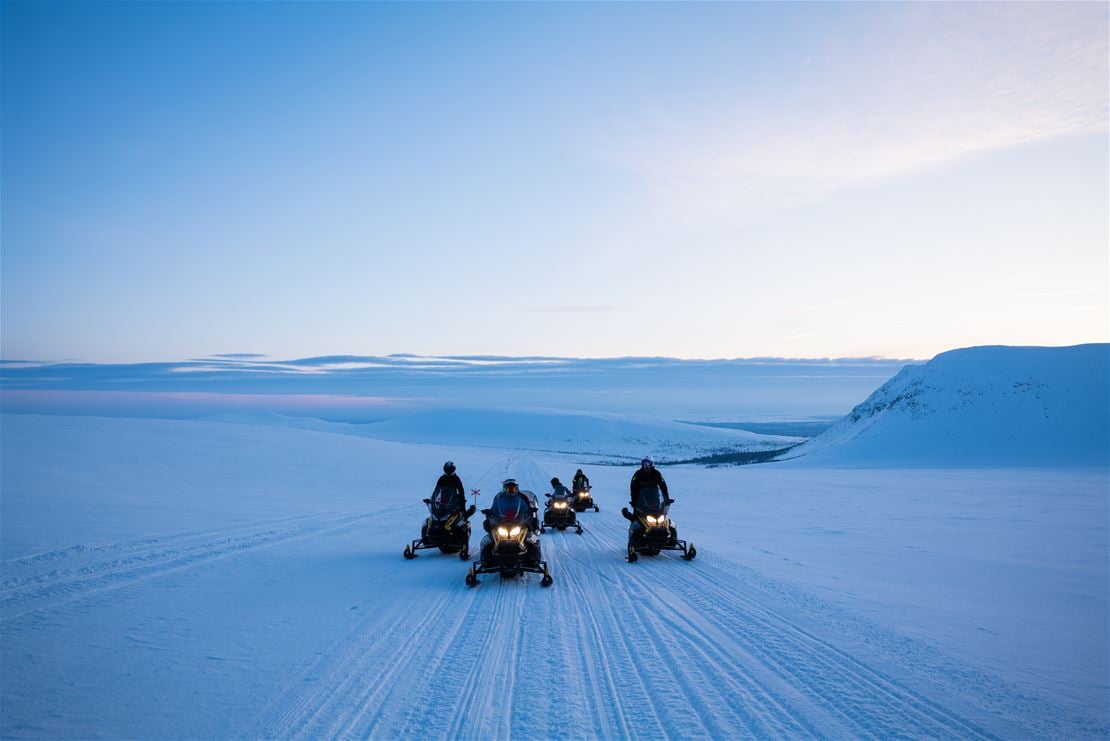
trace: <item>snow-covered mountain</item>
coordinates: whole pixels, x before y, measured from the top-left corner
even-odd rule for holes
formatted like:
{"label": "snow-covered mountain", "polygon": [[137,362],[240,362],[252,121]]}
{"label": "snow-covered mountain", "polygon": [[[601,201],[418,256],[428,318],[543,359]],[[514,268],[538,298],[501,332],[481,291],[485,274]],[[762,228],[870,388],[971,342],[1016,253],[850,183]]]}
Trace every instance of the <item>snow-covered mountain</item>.
{"label": "snow-covered mountain", "polygon": [[1110,465],[1110,344],[1089,344],[1061,348],[985,346],[949,351],[924,364],[907,366],[831,429],[786,455],[825,462],[926,465]]}

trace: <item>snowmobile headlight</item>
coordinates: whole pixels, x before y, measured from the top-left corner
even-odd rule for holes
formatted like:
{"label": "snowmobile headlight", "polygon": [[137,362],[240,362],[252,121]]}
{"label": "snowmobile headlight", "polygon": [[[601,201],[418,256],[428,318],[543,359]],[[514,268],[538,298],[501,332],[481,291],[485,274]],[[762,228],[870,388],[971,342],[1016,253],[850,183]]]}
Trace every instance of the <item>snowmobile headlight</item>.
{"label": "snowmobile headlight", "polygon": [[511,537],[515,537],[519,534],[521,530],[520,526],[515,526],[507,533]]}
{"label": "snowmobile headlight", "polygon": [[559,509],[564,509],[568,506],[566,502],[559,501],[561,502],[555,502],[554,504],[554,508]]}
{"label": "snowmobile headlight", "polygon": [[502,526],[497,529],[497,534],[503,538],[509,537],[509,530]]}

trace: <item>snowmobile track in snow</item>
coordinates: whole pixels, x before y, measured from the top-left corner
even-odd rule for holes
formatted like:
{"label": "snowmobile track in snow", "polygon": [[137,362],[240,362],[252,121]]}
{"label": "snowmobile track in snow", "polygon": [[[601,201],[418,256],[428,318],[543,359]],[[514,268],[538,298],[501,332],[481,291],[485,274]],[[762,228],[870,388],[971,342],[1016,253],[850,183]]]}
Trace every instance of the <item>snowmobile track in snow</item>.
{"label": "snowmobile track in snow", "polygon": [[205,563],[306,537],[341,531],[356,525],[372,515],[365,513],[345,513],[249,523],[242,526],[206,532],[175,534],[114,543],[72,547],[3,563],[5,578],[0,585],[0,601],[3,605],[3,621],[8,622],[30,613],[57,608],[70,602]]}
{"label": "snowmobile track in snow", "polygon": [[[591,553],[609,553],[623,571],[615,584],[603,584],[590,557],[580,559],[590,567],[563,578],[580,586],[585,605],[587,582],[594,581],[592,615],[602,603],[610,615],[624,617],[617,636],[638,635],[659,660],[659,687],[644,687],[650,697],[663,690],[674,699],[660,705],[655,722],[685,735],[715,738],[734,736],[741,727],[754,736],[818,737],[835,728],[835,734],[854,738],[910,735],[937,738],[995,738],[990,733],[812,635],[746,594],[741,581],[704,561],[687,564],[665,553],[630,564],[620,561],[626,535],[621,522],[597,522],[589,537]],[[695,717],[684,717],[677,709],[699,707]]]}
{"label": "snowmobile track in snow", "polygon": [[[476,590],[464,586],[465,562],[444,555],[405,563],[390,599],[381,600],[371,580],[358,611],[336,620],[333,637],[300,661],[250,723],[230,732],[241,738],[593,738],[600,734],[627,739],[768,737],[927,738],[993,739],[992,734],[793,622],[776,602],[709,559],[686,562],[670,551],[629,564],[623,559],[627,523],[616,514],[618,502],[605,501],[601,513],[584,513],[585,534],[551,531],[540,539],[555,582],[551,589],[540,589],[537,576],[506,580],[488,575]],[[6,562],[1,587],[5,621],[223,558],[363,527],[371,513],[344,512],[245,524],[238,527],[66,549]],[[526,489],[551,477],[533,462],[514,458],[478,477],[484,486],[491,474],[516,477]]]}

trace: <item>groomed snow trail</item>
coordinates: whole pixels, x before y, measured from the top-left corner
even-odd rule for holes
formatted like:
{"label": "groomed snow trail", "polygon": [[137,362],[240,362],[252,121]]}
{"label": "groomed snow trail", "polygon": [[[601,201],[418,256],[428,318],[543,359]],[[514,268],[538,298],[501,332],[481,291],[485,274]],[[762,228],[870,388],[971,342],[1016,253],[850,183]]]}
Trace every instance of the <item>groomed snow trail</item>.
{"label": "groomed snow trail", "polygon": [[[1012,719],[1022,699],[1012,694],[976,704],[977,720],[969,718],[956,694],[910,684],[833,636],[817,634],[765,591],[757,589],[706,548],[692,563],[670,551],[629,564],[623,558],[627,524],[618,512],[626,497],[627,468],[597,471],[594,490],[602,511],[580,514],[585,533],[547,531],[541,544],[555,582],[541,589],[538,574],[507,580],[486,574],[475,589],[464,585],[466,562],[428,550],[411,562],[401,559],[401,548],[418,533],[423,511],[410,493],[391,492],[377,507],[244,522],[232,526],[64,548],[4,562],[0,589],[6,681],[6,711],[0,736],[29,738],[91,736],[165,738],[171,737],[441,739],[542,738],[914,738],[969,739],[1050,735],[1052,729],[1023,726]],[[513,477],[542,500],[552,474],[567,476],[524,457],[488,458],[465,484],[483,489],[477,506],[487,507],[502,478]],[[674,518],[682,532],[683,491],[675,491]],[[483,532],[477,516],[470,547],[476,552]]]}
{"label": "groomed snow trail", "polygon": [[[487,575],[474,590],[463,585],[464,565],[456,559],[434,554],[411,563],[411,579],[433,578],[424,567],[435,560],[437,582],[447,570],[452,576],[424,603],[396,600],[353,625],[280,695],[244,735],[304,738],[622,738],[853,737],[993,738],[992,734],[805,631],[744,594],[738,580],[705,561],[686,563],[670,552],[629,565],[622,558],[626,524],[617,511],[623,498],[611,492],[602,497],[603,512],[581,514],[586,533],[548,531],[541,540],[556,583],[543,590],[534,574],[510,581]],[[492,492],[498,479],[511,475],[542,498],[550,473],[525,460],[511,459],[480,483]]]}

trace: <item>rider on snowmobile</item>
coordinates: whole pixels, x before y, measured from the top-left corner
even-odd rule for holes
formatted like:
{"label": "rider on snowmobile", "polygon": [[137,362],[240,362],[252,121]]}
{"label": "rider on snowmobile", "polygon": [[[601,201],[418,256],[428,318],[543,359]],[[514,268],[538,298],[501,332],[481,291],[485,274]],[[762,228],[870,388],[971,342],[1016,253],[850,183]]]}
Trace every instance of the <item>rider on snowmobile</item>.
{"label": "rider on snowmobile", "polygon": [[697,552],[692,543],[678,539],[678,530],[668,513],[668,506],[674,502],[669,496],[667,485],[661,474],[655,467],[653,459],[649,456],[642,459],[640,469],[635,472],[630,483],[630,507],[622,508],[622,515],[630,521],[627,560],[631,563],[636,561],[641,552],[653,556],[664,550],[681,550],[685,560],[693,559]]}
{"label": "rider on snowmobile", "polygon": [[557,477],[551,479],[550,483],[552,487],[552,494],[555,496],[562,496],[571,497],[572,493],[568,488],[563,485]]}
{"label": "rider on snowmobile", "polygon": [[[502,497],[518,497],[525,501],[527,507],[532,513],[531,529],[538,532],[539,524],[536,518],[537,503],[521,490],[517,481],[511,478],[503,481],[501,491],[496,494],[490,508]],[[488,518],[485,524],[485,528],[488,532],[490,525]]]}
{"label": "rider on snowmobile", "polygon": [[446,461],[443,466],[444,473],[438,479],[433,491],[438,491],[442,489],[453,490],[458,492],[457,510],[461,513],[466,511],[467,507],[464,487],[459,476],[455,473],[456,469],[455,464],[451,461]]}
{"label": "rider on snowmobile", "polygon": [[574,491],[579,491],[587,489],[591,486],[588,477],[583,472],[580,467],[576,472],[575,476],[573,477],[572,484]]}
{"label": "rider on snowmobile", "polygon": [[[653,458],[649,456],[642,459],[640,468],[633,475],[630,482],[630,506],[633,512],[636,506],[637,495],[642,488],[657,486],[663,494],[664,499],[670,500],[667,485],[661,473],[655,468]],[[621,511],[630,520],[636,518],[626,509]]]}
{"label": "rider on snowmobile", "polygon": [[[537,515],[537,504],[524,491],[520,490],[518,482],[512,478],[502,481],[502,490],[496,494],[491,505],[491,511],[497,511],[505,508],[499,507],[499,500],[505,497],[519,498],[525,503],[526,511],[530,511],[530,520],[528,524],[529,532],[527,539],[530,552],[536,561],[540,560],[539,539],[540,524]],[[483,526],[488,533],[494,524],[488,514]]]}

